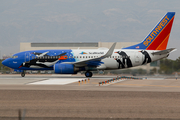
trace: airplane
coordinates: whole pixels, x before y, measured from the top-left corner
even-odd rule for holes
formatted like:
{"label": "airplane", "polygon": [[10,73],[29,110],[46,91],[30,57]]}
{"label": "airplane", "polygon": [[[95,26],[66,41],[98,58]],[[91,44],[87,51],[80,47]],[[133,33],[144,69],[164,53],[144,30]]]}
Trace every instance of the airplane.
{"label": "airplane", "polygon": [[175,50],[175,48],[166,49],[170,35],[171,30],[173,22],[175,16],[175,12],[167,12],[164,17],[160,20],[153,30],[147,35],[143,41],[137,44],[127,47],[120,49],[115,49],[116,42],[108,49],[70,49],[48,50],[37,50],[25,51],[14,54],[12,57],[7,59],[2,62],[2,64],[13,69],[22,70],[21,76],[24,77],[25,75],[25,70],[53,70],[57,74],[76,74],[81,71],[85,71],[85,77],[92,77],[93,74],[92,71],[103,70],[112,70],[123,69],[142,65],[168,57],[171,52]]}

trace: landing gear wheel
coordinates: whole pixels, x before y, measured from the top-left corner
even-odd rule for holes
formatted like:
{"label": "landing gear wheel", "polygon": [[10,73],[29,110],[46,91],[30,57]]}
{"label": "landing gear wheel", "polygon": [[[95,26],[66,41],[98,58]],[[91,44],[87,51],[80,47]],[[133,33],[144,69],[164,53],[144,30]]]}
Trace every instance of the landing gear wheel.
{"label": "landing gear wheel", "polygon": [[21,74],[22,77],[25,77],[25,73],[24,70]]}
{"label": "landing gear wheel", "polygon": [[93,73],[88,71],[85,73],[86,78],[87,77],[92,77]]}

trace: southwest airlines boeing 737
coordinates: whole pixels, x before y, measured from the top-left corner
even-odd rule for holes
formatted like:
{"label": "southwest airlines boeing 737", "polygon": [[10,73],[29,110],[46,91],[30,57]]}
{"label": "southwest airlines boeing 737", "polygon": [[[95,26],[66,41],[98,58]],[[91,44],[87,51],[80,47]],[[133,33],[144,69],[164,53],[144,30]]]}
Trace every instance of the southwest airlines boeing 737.
{"label": "southwest airlines boeing 737", "polygon": [[143,65],[164,58],[168,57],[169,53],[173,51],[175,48],[166,49],[170,35],[172,25],[174,20],[175,12],[168,12],[160,21],[144,40],[138,44],[120,49],[114,49],[116,44],[115,42],[109,50],[99,49],[76,49],[42,50],[36,50],[20,52],[12,55],[12,57],[5,60],[1,63],[4,65],[14,69],[22,70],[21,76],[24,78],[25,74],[24,70],[54,70],[55,73],[60,74],[75,74],[81,71],[85,71],[85,77],[89,77],[93,76],[91,71],[104,70],[111,70],[128,68]]}

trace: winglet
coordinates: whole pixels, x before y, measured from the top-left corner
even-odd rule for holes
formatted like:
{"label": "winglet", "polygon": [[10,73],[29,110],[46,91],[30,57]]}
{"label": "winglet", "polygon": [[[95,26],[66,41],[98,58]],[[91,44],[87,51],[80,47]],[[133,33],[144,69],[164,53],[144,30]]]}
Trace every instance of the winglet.
{"label": "winglet", "polygon": [[111,56],[115,48],[116,44],[116,42],[114,43],[113,44],[106,54],[103,56],[101,57],[105,57],[103,58]]}
{"label": "winglet", "polygon": [[81,67],[86,66],[91,64],[93,66],[99,66],[99,65],[104,63],[102,62],[101,61],[101,60],[112,55],[115,48],[116,42],[114,43],[113,44],[106,54],[100,57],[86,60],[75,62],[65,62],[63,63],[69,64],[73,64],[77,67]]}

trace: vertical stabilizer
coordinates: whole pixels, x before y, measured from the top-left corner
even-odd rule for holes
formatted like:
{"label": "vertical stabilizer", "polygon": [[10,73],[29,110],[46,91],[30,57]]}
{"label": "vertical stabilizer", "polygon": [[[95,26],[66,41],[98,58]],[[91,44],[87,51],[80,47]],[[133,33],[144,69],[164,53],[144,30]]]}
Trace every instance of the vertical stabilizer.
{"label": "vertical stabilizer", "polygon": [[136,49],[153,50],[165,50],[167,46],[171,30],[175,14],[175,12],[168,12],[160,21],[156,26],[142,42],[138,44],[124,48],[122,49]]}

